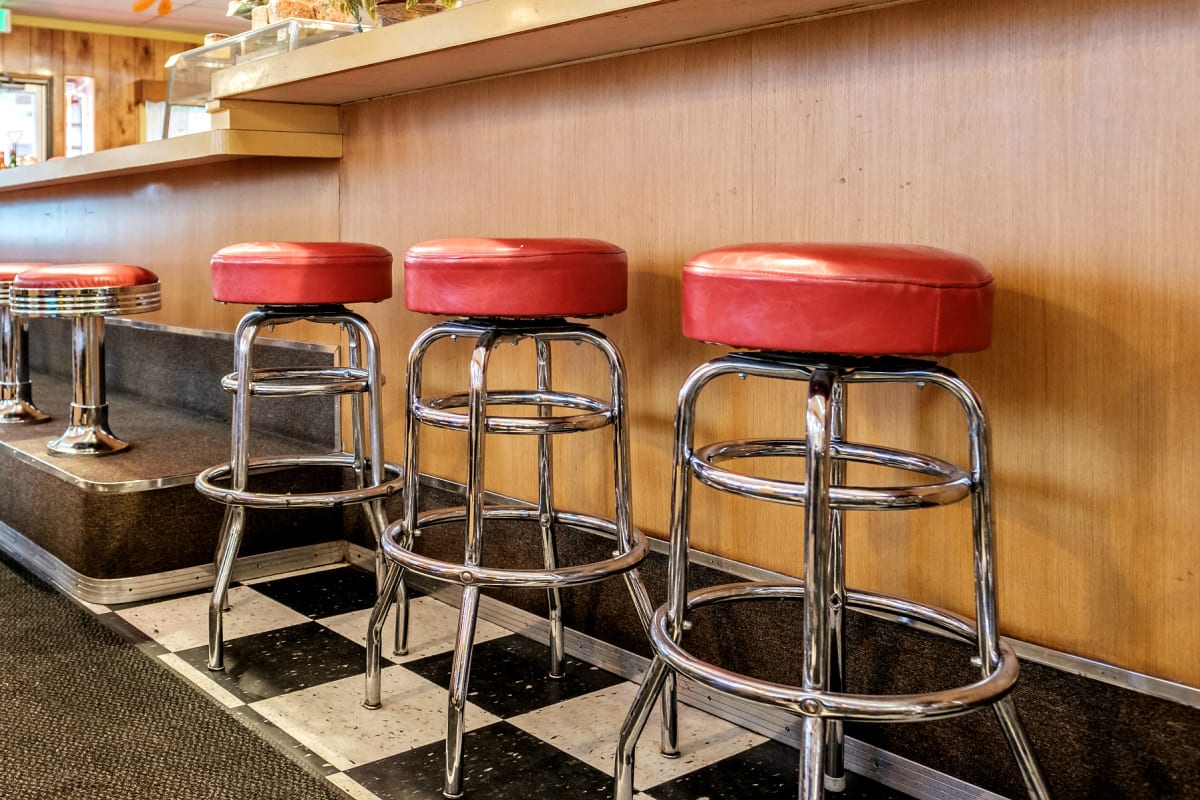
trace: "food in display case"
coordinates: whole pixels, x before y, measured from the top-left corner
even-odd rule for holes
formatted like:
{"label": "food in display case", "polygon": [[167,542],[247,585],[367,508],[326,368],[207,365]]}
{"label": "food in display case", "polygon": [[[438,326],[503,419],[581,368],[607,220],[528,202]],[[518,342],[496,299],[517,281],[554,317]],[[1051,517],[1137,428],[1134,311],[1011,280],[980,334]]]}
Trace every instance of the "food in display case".
{"label": "food in display case", "polygon": [[288,19],[312,19],[343,23],[354,23],[355,19],[343,0],[233,0],[229,5],[226,15],[242,17],[251,21],[252,28],[256,29]]}

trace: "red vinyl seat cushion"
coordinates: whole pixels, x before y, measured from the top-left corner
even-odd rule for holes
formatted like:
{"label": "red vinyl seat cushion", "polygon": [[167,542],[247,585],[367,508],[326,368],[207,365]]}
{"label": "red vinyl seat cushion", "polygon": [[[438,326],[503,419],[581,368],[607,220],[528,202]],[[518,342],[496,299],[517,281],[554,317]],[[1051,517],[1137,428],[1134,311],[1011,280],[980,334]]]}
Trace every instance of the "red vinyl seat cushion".
{"label": "red vinyl seat cushion", "polygon": [[428,241],[410,248],[405,257],[405,303],[408,310],[445,316],[522,318],[599,316],[621,312],[627,305],[627,257],[625,251],[616,245],[592,239],[558,238],[460,238]]}
{"label": "red vinyl seat cushion", "polygon": [[51,266],[50,262],[33,262],[17,263],[0,263],[0,283],[9,283],[13,281],[17,275],[31,269],[41,268]]}
{"label": "red vinyl seat cushion", "polygon": [[13,282],[14,288],[43,290],[109,288],[128,287],[154,284],[160,281],[154,272],[139,266],[119,263],[89,263],[76,264],[48,265],[22,271],[15,275]]}
{"label": "red vinyl seat cushion", "polygon": [[392,255],[387,249],[371,244],[347,242],[252,242],[233,245],[219,250],[211,259],[212,297],[219,302],[261,305],[332,305],[384,301],[392,296]]}
{"label": "red vinyl seat cushion", "polygon": [[931,247],[887,244],[758,243],[725,247],[697,254],[685,264],[682,279],[683,333],[690,338],[741,348],[870,356],[895,355],[930,356],[981,350],[990,345],[994,283],[991,274],[974,258]]}

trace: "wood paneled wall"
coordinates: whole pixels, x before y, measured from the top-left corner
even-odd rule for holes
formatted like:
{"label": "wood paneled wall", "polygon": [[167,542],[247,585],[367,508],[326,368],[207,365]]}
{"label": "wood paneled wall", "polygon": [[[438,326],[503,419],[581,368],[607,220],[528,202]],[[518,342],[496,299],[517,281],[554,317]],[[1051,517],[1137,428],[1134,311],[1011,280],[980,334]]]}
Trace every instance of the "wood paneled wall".
{"label": "wood paneled wall", "polygon": [[[599,322],[625,353],[631,379],[635,520],[652,535],[665,536],[669,504],[671,421],[678,386],[694,365],[719,351],[679,335],[679,271],[689,253],[746,240],[906,241],[970,252],[990,266],[1000,286],[993,348],[948,362],[978,387],[992,413],[1003,631],[1018,638],[1200,688],[1200,537],[1195,536],[1197,452],[1192,431],[1200,415],[1200,166],[1194,142],[1200,119],[1194,67],[1200,60],[1200,5],[1192,0],[930,0],[923,2],[519,76],[348,106],[343,111],[346,153],[340,165],[288,160],[248,162],[1,196],[0,250],[12,258],[111,257],[144,261],[164,275],[164,322],[231,330],[241,309],[219,309],[207,301],[207,258],[223,244],[243,239],[336,237],[380,243],[398,254],[419,240],[446,235],[582,235],[618,241],[630,254],[631,294],[628,312]],[[971,614],[969,541],[963,508],[851,519],[851,582],[927,600]],[[705,493],[695,505],[697,547],[794,574],[800,571],[799,521],[785,509]],[[873,387],[852,393],[852,435],[962,457],[960,414],[934,392]],[[731,381],[708,397],[701,437],[800,430],[798,396],[788,388]],[[400,407],[406,350],[429,319],[404,312],[399,269],[396,299],[365,309],[384,338],[390,408]],[[555,454],[572,475],[559,500],[582,508],[602,503],[608,462],[580,435]],[[530,497],[531,444],[489,443],[491,486]],[[435,431],[424,444],[430,471],[462,479],[461,440]],[[558,354],[555,375],[566,385],[600,392],[581,349]],[[430,390],[461,384],[462,352],[433,359],[425,372]],[[500,351],[495,387],[533,375],[524,346]],[[401,458],[401,419],[394,414],[388,430],[389,459]]]}
{"label": "wood paneled wall", "polygon": [[95,147],[99,150],[137,143],[139,132],[134,86],[136,80],[163,80],[167,77],[163,65],[170,56],[196,45],[179,42],[17,25],[10,34],[0,36],[0,71],[15,75],[50,76],[53,80],[53,155],[65,155],[64,112],[64,80],[66,76],[92,77],[95,81]]}

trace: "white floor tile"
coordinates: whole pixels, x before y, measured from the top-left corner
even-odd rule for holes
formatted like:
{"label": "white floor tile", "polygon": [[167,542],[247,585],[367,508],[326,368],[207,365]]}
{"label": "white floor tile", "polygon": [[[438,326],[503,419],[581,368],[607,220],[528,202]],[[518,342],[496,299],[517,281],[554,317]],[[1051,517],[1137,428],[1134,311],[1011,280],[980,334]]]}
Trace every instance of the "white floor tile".
{"label": "white floor tile", "polygon": [[[395,641],[394,607],[389,614],[383,629],[383,657],[394,663],[401,663],[453,650],[459,617],[458,609],[430,597],[423,596],[410,599],[409,654],[405,656],[393,656]],[[366,609],[329,618],[317,620],[323,625],[352,640],[365,645],[367,627],[371,611]],[[477,643],[509,635],[510,631],[481,619],[477,621],[475,639]]]}
{"label": "white floor tile", "polygon": [[[115,613],[174,653],[207,644],[207,635],[209,594],[198,594],[126,609]],[[229,592],[230,609],[224,615],[224,634],[226,641],[236,638],[309,621],[307,617],[249,588],[235,585]]]}
{"label": "white floor tile", "polygon": [[343,773],[336,773],[327,777],[328,781],[344,792],[354,800],[378,800],[378,796],[374,794]]}
{"label": "white floor tile", "polygon": [[[362,707],[364,676],[356,676],[253,703],[252,708],[338,769],[345,770],[445,738],[446,690],[400,667],[389,667],[382,671],[382,708],[371,711]],[[469,730],[497,722],[498,718],[469,703],[465,718]]]}
{"label": "white floor tile", "polygon": [[[509,719],[511,723],[605,772],[612,771],[618,733],[634,697],[636,685],[628,682]],[[680,704],[679,728],[681,757],[664,759],[659,752],[659,716],[657,702],[638,744],[636,755],[636,785],[653,786],[703,767],[765,741],[763,737],[707,714]]]}

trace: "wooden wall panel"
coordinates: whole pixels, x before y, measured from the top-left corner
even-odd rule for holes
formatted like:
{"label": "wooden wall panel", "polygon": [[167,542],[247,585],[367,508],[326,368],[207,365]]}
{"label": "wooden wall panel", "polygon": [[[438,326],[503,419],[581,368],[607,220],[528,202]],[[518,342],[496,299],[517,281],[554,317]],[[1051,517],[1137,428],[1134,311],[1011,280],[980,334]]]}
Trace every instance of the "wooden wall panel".
{"label": "wooden wall panel", "polygon": [[[1008,635],[1200,687],[1200,540],[1193,536],[1196,458],[1190,430],[1200,416],[1200,264],[1200,161],[1190,143],[1200,121],[1193,66],[1200,61],[1200,6],[1190,0],[982,0],[968,4],[941,0],[790,26],[694,45],[345,107],[347,147],[342,179],[342,233],[402,251],[416,241],[446,235],[587,235],[622,243],[631,255],[629,312],[598,323],[623,348],[631,373],[636,520],[655,536],[666,530],[671,416],[677,389],[690,367],[718,351],[679,335],[678,278],[681,260],[702,248],[745,240],[909,241],[971,252],[990,266],[1000,283],[993,349],[949,361],[978,387],[993,414],[1003,627]],[[969,547],[962,508],[852,520],[852,582],[931,600],[969,614]],[[799,522],[787,510],[710,495],[697,503],[696,545],[706,550],[797,574],[800,570]],[[932,391],[877,388],[853,393],[853,434],[961,458],[960,413]],[[733,436],[775,418],[780,433],[799,429],[797,394],[786,389],[731,383],[709,397],[705,436]],[[403,370],[403,351],[428,320],[393,309],[378,316],[392,374]],[[496,446],[491,479],[498,490],[531,496],[520,448]],[[438,433],[429,447],[434,472],[461,477],[460,443]],[[596,502],[606,465],[581,466],[563,500]],[[430,387],[461,380],[461,363],[427,369]],[[564,380],[585,381],[578,353],[571,352],[558,369]],[[515,381],[527,367],[501,367],[494,382]],[[388,436],[394,452],[399,446],[399,422]]]}
{"label": "wooden wall panel", "polygon": [[[337,162],[328,160],[256,159],[218,164],[198,169],[159,173],[17,193],[0,194],[0,251],[7,260],[42,260],[62,262],[118,261],[142,265],[157,272],[162,283],[162,310],[138,317],[144,320],[211,330],[232,331],[246,308],[212,302],[208,260],[217,249],[236,242],[260,240],[335,240],[339,237]],[[305,334],[323,342],[324,332]]]}
{"label": "wooden wall panel", "polygon": [[138,120],[133,91],[134,82],[138,80],[163,80],[167,77],[163,66],[169,56],[194,46],[187,43],[104,34],[15,26],[11,34],[0,36],[0,70],[16,75],[50,76],[54,79],[52,116],[54,125],[53,154],[65,154],[64,119],[64,80],[66,76],[92,77],[95,81],[95,143],[98,150],[132,144],[138,142]]}

